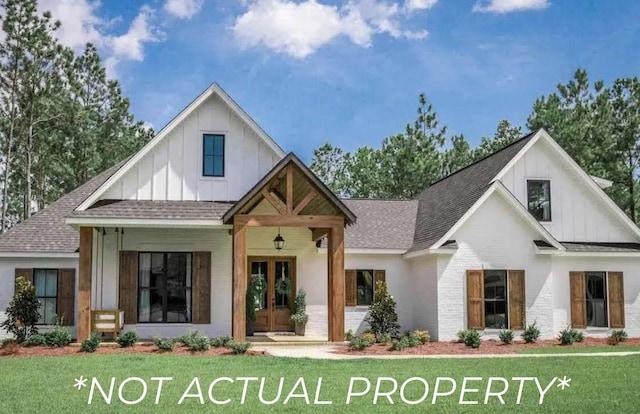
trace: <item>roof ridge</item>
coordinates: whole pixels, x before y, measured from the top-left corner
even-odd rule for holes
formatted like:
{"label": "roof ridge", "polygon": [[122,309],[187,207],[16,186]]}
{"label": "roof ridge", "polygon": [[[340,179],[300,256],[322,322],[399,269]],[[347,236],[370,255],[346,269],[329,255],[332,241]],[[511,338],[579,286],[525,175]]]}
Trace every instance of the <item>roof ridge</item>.
{"label": "roof ridge", "polygon": [[455,175],[460,172],[480,163],[509,148],[523,140],[527,139],[539,132],[543,128],[539,128],[533,131],[532,131],[521,137],[509,144],[491,153],[486,155],[479,159],[439,179],[430,184],[427,188],[432,186],[445,180]]}

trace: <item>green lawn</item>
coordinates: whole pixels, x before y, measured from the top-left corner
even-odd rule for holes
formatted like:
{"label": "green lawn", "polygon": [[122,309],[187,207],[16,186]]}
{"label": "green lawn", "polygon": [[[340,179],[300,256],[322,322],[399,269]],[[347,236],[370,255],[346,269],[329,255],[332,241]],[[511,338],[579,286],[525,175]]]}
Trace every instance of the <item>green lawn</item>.
{"label": "green lawn", "polygon": [[522,354],[544,354],[567,353],[588,353],[611,352],[640,352],[640,346],[634,345],[623,345],[609,346],[605,345],[601,346],[593,346],[583,347],[567,346],[556,345],[546,348],[537,348],[525,349],[518,352]]}
{"label": "green lawn", "polygon": [[[68,357],[0,358],[0,413],[192,413],[210,412],[241,413],[340,413],[488,412],[495,412],[499,404],[495,396],[485,407],[484,398],[488,377],[506,377],[510,388],[504,395],[506,405],[503,410],[529,412],[635,412],[640,405],[640,356],[610,357],[459,359],[430,360],[426,359],[333,361],[304,360],[264,357],[211,357],[156,355],[89,355]],[[418,405],[402,404],[399,393],[393,394],[394,406],[383,399],[376,405],[371,405],[377,377],[393,377],[401,383],[409,377],[423,377],[431,387],[425,402]],[[213,397],[219,400],[232,399],[231,404],[218,406],[208,401],[207,393],[210,382],[219,377],[266,377],[264,399],[274,399],[280,378],[284,376],[284,390],[279,402],[272,405],[262,405],[258,400],[259,383],[250,382],[244,406],[239,403],[243,388],[242,383],[219,382],[214,388]],[[459,391],[463,377],[483,377],[483,381],[471,382],[466,387],[480,389],[478,394],[465,394],[465,400],[479,400],[479,405],[458,405],[459,392],[447,397],[441,397],[432,405],[432,394],[436,377],[450,377],[456,380]],[[147,398],[137,405],[126,405],[117,401],[118,387],[122,380],[134,376],[148,381]],[[93,405],[88,405],[89,387],[78,391],[73,387],[74,379],[81,376],[97,378],[107,392],[111,376],[116,378],[113,401],[109,407],[96,389]],[[525,382],[520,407],[515,405],[519,384],[511,377],[538,377],[544,389],[553,378],[566,376],[571,378],[570,387],[562,392],[554,383],[546,395],[542,405],[538,405],[539,394],[534,382]],[[283,401],[300,376],[304,377],[310,398],[313,403],[318,377],[323,377],[319,401],[332,400],[332,405],[305,405],[303,398],[294,398],[284,406]],[[365,397],[355,398],[351,405],[344,405],[351,377],[365,377],[372,380],[372,391]],[[205,402],[204,407],[193,397],[178,406],[178,402],[194,377],[199,378]],[[404,394],[407,399],[416,399],[424,393],[424,386],[415,381],[406,386]],[[123,388],[123,396],[132,401],[141,394],[142,384],[130,383]],[[150,377],[173,377],[172,381],[164,383],[159,404],[154,405],[158,382],[150,381]],[[498,381],[491,390],[498,391],[504,386]],[[388,390],[392,383],[386,382],[381,390]],[[357,389],[361,390],[365,383],[358,383]]]}

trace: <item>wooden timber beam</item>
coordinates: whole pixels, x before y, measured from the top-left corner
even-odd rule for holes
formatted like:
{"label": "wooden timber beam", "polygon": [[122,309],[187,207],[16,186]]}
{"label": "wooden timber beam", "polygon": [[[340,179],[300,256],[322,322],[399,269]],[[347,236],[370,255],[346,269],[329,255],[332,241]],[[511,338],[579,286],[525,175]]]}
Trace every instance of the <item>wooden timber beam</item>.
{"label": "wooden timber beam", "polygon": [[321,228],[330,228],[335,226],[344,225],[344,218],[340,216],[308,215],[285,216],[277,215],[241,215],[234,216],[234,225],[238,225],[252,227],[278,227],[298,227]]}
{"label": "wooden timber beam", "polygon": [[288,214],[293,214],[293,202],[294,204],[293,195],[293,168],[290,163],[286,168],[286,205]]}
{"label": "wooden timber beam", "polygon": [[79,232],[79,262],[78,285],[78,316],[76,337],[78,342],[81,342],[89,337],[91,333],[91,292],[92,270],[93,227],[80,227]]}
{"label": "wooden timber beam", "polygon": [[344,221],[343,224],[332,227],[329,235],[327,258],[328,262],[328,298],[329,310],[328,314],[329,342],[340,342],[344,341],[345,304],[345,280],[344,257]]}
{"label": "wooden timber beam", "polygon": [[286,206],[283,205],[280,201],[280,200],[273,196],[267,189],[268,188],[263,188],[261,193],[264,198],[282,215],[286,215],[287,213]]}
{"label": "wooden timber beam", "polygon": [[313,199],[316,195],[316,191],[312,189],[299,203],[295,208],[292,213],[294,215],[298,215]]}
{"label": "wooden timber beam", "polygon": [[329,233],[330,229],[331,228],[313,228],[311,229],[312,233],[312,242],[316,242],[323,237]]}
{"label": "wooden timber beam", "polygon": [[242,342],[246,340],[246,301],[247,279],[246,239],[246,226],[237,223],[237,218],[235,218],[233,231],[234,235],[233,242],[233,269],[233,295],[232,318],[232,334],[235,341]]}

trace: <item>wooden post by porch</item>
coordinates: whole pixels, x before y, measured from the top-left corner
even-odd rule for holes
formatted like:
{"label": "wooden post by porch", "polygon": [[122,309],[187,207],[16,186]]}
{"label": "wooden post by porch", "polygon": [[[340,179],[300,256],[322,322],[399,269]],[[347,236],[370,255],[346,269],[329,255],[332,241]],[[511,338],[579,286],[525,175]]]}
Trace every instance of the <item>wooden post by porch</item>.
{"label": "wooden post by porch", "polygon": [[247,279],[246,239],[246,226],[235,219],[233,231],[234,237],[233,243],[234,255],[233,296],[232,319],[232,333],[235,341],[245,341],[246,333],[246,301]]}
{"label": "wooden post by porch", "polygon": [[344,341],[345,295],[344,247],[344,224],[332,227],[329,234],[328,253],[328,264],[329,318],[328,325],[329,341],[334,342]]}
{"label": "wooden post by porch", "polygon": [[92,259],[93,235],[93,228],[89,227],[80,227],[79,232],[79,256],[78,289],[78,309],[77,332],[77,341],[80,342],[89,337],[91,328],[91,281]]}

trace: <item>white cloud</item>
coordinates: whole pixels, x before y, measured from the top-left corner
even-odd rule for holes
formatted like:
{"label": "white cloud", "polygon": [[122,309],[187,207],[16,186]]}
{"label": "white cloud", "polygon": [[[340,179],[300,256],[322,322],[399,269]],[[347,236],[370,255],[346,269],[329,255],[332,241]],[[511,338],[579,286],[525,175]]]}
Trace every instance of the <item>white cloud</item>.
{"label": "white cloud", "polygon": [[550,2],[547,0],[491,0],[487,2],[479,1],[473,5],[473,12],[484,12],[502,14],[512,12],[530,10],[540,10],[545,9],[550,6]]}
{"label": "white cloud", "polygon": [[378,0],[352,0],[340,7],[321,3],[316,0],[307,0],[300,2],[289,0],[248,0],[243,3],[248,7],[245,13],[236,18],[233,31],[240,44],[246,47],[264,46],[279,53],[285,53],[297,58],[303,58],[340,36],[345,36],[358,46],[370,47],[373,34],[387,34],[395,38],[422,39],[428,34],[425,30],[413,31],[402,29],[402,19],[406,17],[405,11],[424,9],[430,4],[435,4],[435,0],[408,0],[402,8],[398,3]]}
{"label": "white cloud", "polygon": [[164,6],[164,10],[169,14],[180,19],[189,19],[199,12],[203,4],[203,0],[167,0]]}
{"label": "white cloud", "polygon": [[57,37],[61,43],[77,51],[83,49],[85,44],[90,42],[100,46],[103,40],[103,36],[99,30],[105,23],[96,13],[100,5],[98,2],[92,2],[85,0],[40,0],[38,6],[41,11],[49,10],[53,18],[59,20],[62,25],[56,32]]}

